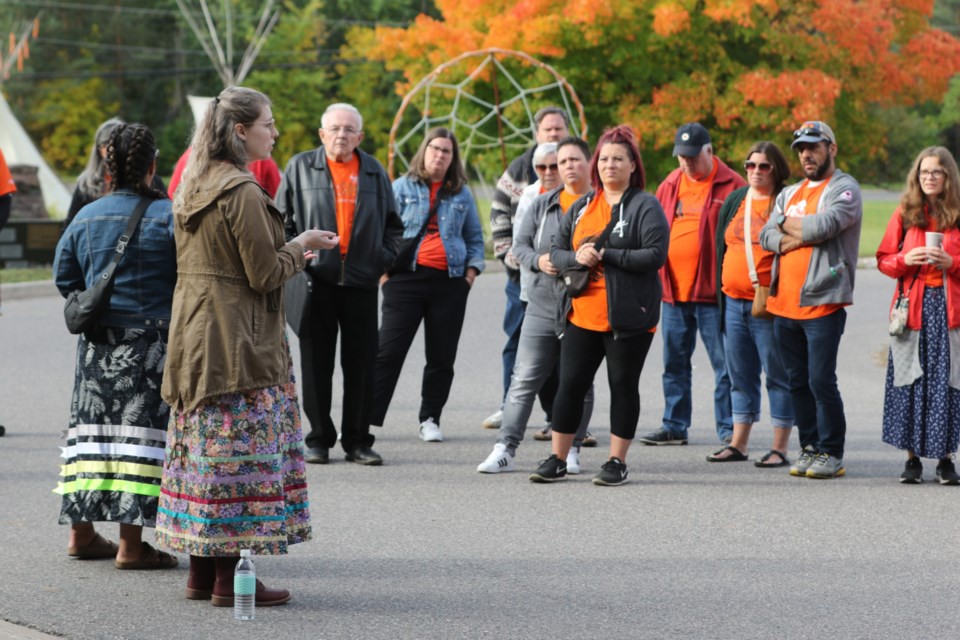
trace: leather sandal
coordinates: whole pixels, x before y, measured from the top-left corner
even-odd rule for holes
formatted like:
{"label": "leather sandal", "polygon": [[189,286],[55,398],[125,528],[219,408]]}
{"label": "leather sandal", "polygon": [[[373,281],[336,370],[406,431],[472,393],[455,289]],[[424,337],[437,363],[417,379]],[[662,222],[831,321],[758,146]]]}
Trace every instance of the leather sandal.
{"label": "leather sandal", "polygon": [[149,570],[175,568],[178,564],[178,559],[171,554],[156,549],[143,540],[141,555],[135,560],[125,561],[115,560],[115,567],[120,570]]}
{"label": "leather sandal", "polygon": [[[744,454],[738,449],[728,444],[727,446],[706,457],[706,460],[710,462],[736,462],[748,460],[748,456]],[[726,451],[731,451],[730,455],[724,456],[719,455]]]}
{"label": "leather sandal", "polygon": [[68,556],[83,559],[98,559],[115,558],[119,550],[118,544],[105,538],[96,532],[93,540],[85,545],[79,546],[68,547]]}

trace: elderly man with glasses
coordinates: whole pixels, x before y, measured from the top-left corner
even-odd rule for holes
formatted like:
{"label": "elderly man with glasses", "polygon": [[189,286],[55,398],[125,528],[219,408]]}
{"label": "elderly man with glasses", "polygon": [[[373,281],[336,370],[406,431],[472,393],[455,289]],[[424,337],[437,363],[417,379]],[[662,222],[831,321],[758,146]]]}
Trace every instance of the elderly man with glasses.
{"label": "elderly man with glasses", "polygon": [[774,335],[787,374],[802,451],[790,470],[793,476],[827,479],[843,476],[845,472],[843,461],[846,425],[843,402],[837,384],[836,367],[839,344],[845,325],[845,307],[852,304],[862,218],[861,191],[856,180],[836,167],[837,140],[831,128],[822,121],[807,121],[795,132],[792,149],[796,150],[805,179],[781,191],[769,219],[760,234],[761,247],[775,253],[767,310],[775,315]]}
{"label": "elderly man with glasses", "polygon": [[309,228],[335,231],[340,237],[340,250],[319,252],[305,270],[313,280],[309,327],[300,327],[300,344],[304,410],[312,426],[305,437],[305,462],[326,464],[339,435],[331,417],[332,387],[338,332],[341,340],[341,367],[343,374],[343,398],[340,440],[348,461],[364,465],[382,465],[382,458],[372,448],[374,436],[370,434],[368,414],[372,401],[378,338],[378,288],[380,278],[397,257],[403,228],[386,171],[376,159],[357,148],[363,137],[361,113],[350,104],[331,104],[321,116],[320,147],[292,157],[284,172],[275,203],[284,215],[289,238]]}

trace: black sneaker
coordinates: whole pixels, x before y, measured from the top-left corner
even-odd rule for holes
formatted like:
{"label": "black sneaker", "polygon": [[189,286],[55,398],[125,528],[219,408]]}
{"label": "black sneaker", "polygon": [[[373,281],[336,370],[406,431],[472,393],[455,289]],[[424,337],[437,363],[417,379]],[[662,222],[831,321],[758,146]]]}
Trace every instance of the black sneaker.
{"label": "black sneaker", "polygon": [[646,434],[638,438],[641,443],[652,446],[667,445],[687,445],[688,441],[686,437],[677,436],[665,429],[662,429]]}
{"label": "black sneaker", "polygon": [[936,479],[943,485],[960,485],[960,475],[956,472],[955,465],[952,458],[945,458],[940,460],[936,468]]}
{"label": "black sneaker", "polygon": [[628,474],[626,465],[619,458],[611,457],[607,462],[602,465],[601,472],[593,478],[593,483],[597,485],[606,486],[615,486],[625,484],[628,480]]}
{"label": "black sneaker", "polygon": [[922,464],[919,457],[910,457],[906,462],[904,470],[900,477],[900,482],[906,484],[918,484],[922,483]]}
{"label": "black sneaker", "polygon": [[540,483],[550,483],[558,481],[565,480],[567,475],[567,465],[565,461],[560,459],[556,454],[552,454],[549,458],[541,462],[537,470],[529,476],[529,481]]}

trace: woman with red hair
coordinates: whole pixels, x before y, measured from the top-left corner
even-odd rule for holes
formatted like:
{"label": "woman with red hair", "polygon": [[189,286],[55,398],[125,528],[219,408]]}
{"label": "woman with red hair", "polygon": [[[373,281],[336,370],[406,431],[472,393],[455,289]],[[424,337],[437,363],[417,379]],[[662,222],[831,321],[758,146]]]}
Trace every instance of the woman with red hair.
{"label": "woman with red hair", "polygon": [[529,478],[535,482],[551,482],[566,479],[567,471],[565,462],[582,414],[585,396],[602,361],[606,358],[611,397],[611,437],[609,458],[593,481],[597,485],[614,486],[627,482],[626,455],[636,431],[640,411],[639,378],[659,319],[661,288],[658,272],[665,262],[670,233],[660,203],[644,189],[644,170],[634,135],[629,127],[621,125],[603,132],[590,164],[593,191],[576,202],[560,224],[549,258],[560,272],[581,265],[590,270],[587,288],[577,296],[566,300],[557,334],[561,336],[561,379],[554,407],[552,453]]}

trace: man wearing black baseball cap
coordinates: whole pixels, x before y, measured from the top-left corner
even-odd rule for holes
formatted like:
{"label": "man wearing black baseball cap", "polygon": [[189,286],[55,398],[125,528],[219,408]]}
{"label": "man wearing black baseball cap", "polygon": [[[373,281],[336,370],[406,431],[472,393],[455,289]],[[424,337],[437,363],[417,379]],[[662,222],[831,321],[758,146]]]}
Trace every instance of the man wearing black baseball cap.
{"label": "man wearing black baseball cap", "polygon": [[837,385],[836,366],[839,343],[845,324],[845,307],[852,304],[862,216],[861,192],[856,180],[836,167],[837,140],[831,127],[822,121],[806,121],[796,130],[791,148],[797,151],[805,180],[784,189],[777,197],[774,208],[760,235],[761,246],[775,254],[767,310],[775,315],[774,334],[788,377],[802,451],[789,472],[794,476],[827,479],[845,475],[843,460],[846,426],[843,402]]}
{"label": "man wearing black baseball cap", "polygon": [[665,407],[662,428],[638,438],[646,445],[686,445],[692,414],[692,372],[691,359],[698,329],[715,374],[714,409],[718,439],[727,443],[732,436],[731,384],[726,369],[721,330],[721,317],[716,288],[716,232],[721,205],[731,192],[746,185],[742,177],[713,155],[712,141],[708,131],[701,123],[693,122],[680,126],[676,133],[673,153],[680,165],[660,185],[656,193],[671,229],[667,263],[661,270],[663,289],[663,306],[661,320],[664,365],[663,384]]}

